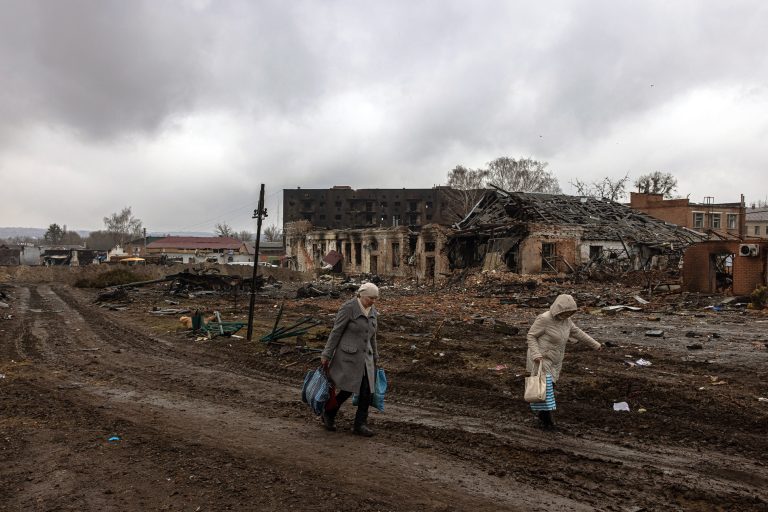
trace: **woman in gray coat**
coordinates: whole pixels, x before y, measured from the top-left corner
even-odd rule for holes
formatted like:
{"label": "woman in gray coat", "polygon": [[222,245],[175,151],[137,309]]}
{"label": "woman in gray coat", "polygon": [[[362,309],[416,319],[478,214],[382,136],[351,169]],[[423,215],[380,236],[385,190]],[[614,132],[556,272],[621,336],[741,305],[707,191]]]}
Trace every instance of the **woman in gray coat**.
{"label": "woman in gray coat", "polygon": [[548,311],[538,316],[531,327],[527,335],[528,348],[527,355],[527,370],[533,375],[538,372],[540,365],[546,376],[546,401],[530,404],[531,409],[538,414],[539,420],[542,427],[549,429],[554,427],[552,413],[556,408],[554,389],[554,384],[560,376],[567,341],[572,338],[585,343],[597,350],[602,350],[602,345],[576,326],[570,318],[577,310],[576,302],[571,295],[562,294],[557,297]]}
{"label": "woman in gray coat", "polygon": [[335,408],[325,410],[322,416],[324,426],[327,430],[336,431],[335,419],[341,405],[354,393],[358,394],[358,405],[354,423],[353,432],[366,437],[374,436],[374,432],[367,426],[368,411],[371,399],[371,391],[374,387],[375,372],[378,356],[376,337],[377,325],[377,313],[374,303],[379,294],[378,287],[372,283],[365,283],[358,290],[355,297],[342,305],[336,315],[333,327],[321,356],[321,360],[335,386],[337,393]]}

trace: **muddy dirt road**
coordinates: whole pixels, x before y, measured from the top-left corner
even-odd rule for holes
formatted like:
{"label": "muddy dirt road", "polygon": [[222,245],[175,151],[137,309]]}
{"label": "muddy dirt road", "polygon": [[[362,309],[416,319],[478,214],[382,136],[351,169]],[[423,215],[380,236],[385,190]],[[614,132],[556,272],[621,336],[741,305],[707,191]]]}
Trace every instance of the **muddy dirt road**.
{"label": "muddy dirt road", "polygon": [[[428,315],[402,314],[406,302],[382,299],[380,347],[392,384],[385,413],[372,416],[376,437],[367,440],[350,434],[351,414],[342,412],[339,433],[326,432],[298,397],[302,374],[315,364],[310,357],[272,351],[234,339],[200,342],[144,325],[145,312],[113,312],[92,305],[93,293],[55,284],[19,284],[0,324],[0,511],[107,510],[125,511],[312,510],[328,511],[491,510],[547,511],[768,510],[768,404],[757,399],[768,396],[768,351],[758,346],[768,324],[742,317],[714,324],[706,318],[669,315],[654,324],[678,333],[683,341],[664,344],[634,335],[644,328],[644,317],[581,318],[580,325],[600,339],[633,340],[598,354],[577,345],[570,350],[558,390],[559,432],[540,432],[518,394],[522,387],[525,334],[502,336],[486,328],[459,322],[446,324],[438,337],[427,338],[439,320]],[[694,320],[701,333],[722,332],[692,356],[682,337]],[[341,300],[310,306],[299,301],[286,309],[297,315],[308,311],[327,321]],[[610,405],[617,400],[629,401],[632,413],[615,413]],[[651,367],[630,367],[623,362],[643,357],[654,361]],[[535,312],[508,313],[524,326]],[[274,310],[265,306],[264,325],[274,321]],[[508,364],[508,369],[490,370],[494,363]],[[490,307],[478,300],[479,311]]]}

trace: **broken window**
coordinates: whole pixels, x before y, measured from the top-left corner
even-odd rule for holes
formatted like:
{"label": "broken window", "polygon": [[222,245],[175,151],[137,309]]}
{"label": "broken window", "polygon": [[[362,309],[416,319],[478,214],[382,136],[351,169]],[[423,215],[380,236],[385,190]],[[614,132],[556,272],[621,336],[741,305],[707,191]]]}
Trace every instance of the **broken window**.
{"label": "broken window", "polygon": [[376,239],[372,239],[370,242],[370,250],[374,251],[378,250],[378,242]]}
{"label": "broken window", "polygon": [[344,250],[345,260],[346,262],[351,264],[351,256],[352,252],[351,247],[351,243],[348,242],[344,244]]}
{"label": "broken window", "polygon": [[410,214],[409,215],[409,224],[412,225],[417,225],[419,222],[419,215],[417,214],[412,213]]}
{"label": "broken window", "polygon": [[427,201],[425,207],[427,209],[432,209],[433,207],[433,202],[431,201]]}
{"label": "broken window", "polygon": [[372,224],[373,222],[373,214],[366,214],[366,223],[368,224]]}
{"label": "broken window", "polygon": [[590,261],[595,261],[599,259],[602,253],[603,247],[601,246],[594,245],[590,245],[589,248],[589,257]]}
{"label": "broken window", "polygon": [[382,201],[380,204],[381,208],[383,209],[387,208],[387,203],[386,201]]}
{"label": "broken window", "polygon": [[313,218],[313,217],[312,213],[303,213],[302,215],[304,220],[306,220],[312,222]]}
{"label": "broken window", "polygon": [[342,201],[337,200],[336,202],[335,200],[335,205],[337,208],[341,208],[342,206]]}
{"label": "broken window", "polygon": [[723,291],[732,288],[733,278],[733,262],[734,254],[728,253],[724,253],[720,254],[711,254],[711,264],[714,271],[716,291]]}
{"label": "broken window", "polygon": [[415,201],[410,201],[409,203],[409,207],[410,211],[416,211],[418,207],[418,203]]}
{"label": "broken window", "polygon": [[312,201],[304,200],[306,201],[302,201],[302,208],[306,210],[308,210],[312,209]]}
{"label": "broken window", "polygon": [[432,214],[427,214],[426,217],[427,221],[432,220],[433,216]]}
{"label": "broken window", "polygon": [[713,213],[711,217],[711,227],[715,229],[717,229],[721,227],[721,214],[719,213]]}
{"label": "broken window", "polygon": [[554,264],[555,255],[556,255],[555,247],[556,247],[554,243],[542,243],[541,256],[542,254],[542,260],[541,264],[542,272],[556,272],[557,270]]}
{"label": "broken window", "polygon": [[696,228],[702,228],[704,225],[704,213],[702,212],[694,212],[693,215],[693,227]]}
{"label": "broken window", "polygon": [[737,215],[735,214],[727,214],[727,229],[736,229],[737,227]]}
{"label": "broken window", "polygon": [[396,268],[399,267],[400,263],[400,244],[397,242],[393,242],[392,245],[392,268]]}
{"label": "broken window", "polygon": [[434,278],[435,274],[435,257],[427,257],[426,260],[425,277],[429,279]]}
{"label": "broken window", "polygon": [[367,202],[366,205],[366,211],[369,212],[373,211],[373,203],[371,202]]}
{"label": "broken window", "polygon": [[336,215],[335,216],[335,220],[341,220],[342,216],[338,214]]}
{"label": "broken window", "polygon": [[355,264],[357,265],[361,265],[362,263],[362,243],[358,242],[354,244],[355,260]]}
{"label": "broken window", "polygon": [[436,242],[432,241],[428,241],[426,242],[425,243],[425,252],[434,252],[436,249]]}

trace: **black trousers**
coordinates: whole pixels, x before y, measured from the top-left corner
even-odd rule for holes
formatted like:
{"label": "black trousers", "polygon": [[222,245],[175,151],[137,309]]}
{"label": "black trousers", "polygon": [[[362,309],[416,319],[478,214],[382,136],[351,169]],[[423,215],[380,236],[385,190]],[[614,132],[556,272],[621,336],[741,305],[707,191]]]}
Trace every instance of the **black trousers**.
{"label": "black trousers", "polygon": [[[356,427],[367,423],[368,411],[371,401],[371,393],[367,374],[367,370],[363,376],[358,397],[358,405],[354,423]],[[328,412],[335,417],[341,405],[354,393],[347,391],[341,391],[336,394],[337,408],[332,411]]]}

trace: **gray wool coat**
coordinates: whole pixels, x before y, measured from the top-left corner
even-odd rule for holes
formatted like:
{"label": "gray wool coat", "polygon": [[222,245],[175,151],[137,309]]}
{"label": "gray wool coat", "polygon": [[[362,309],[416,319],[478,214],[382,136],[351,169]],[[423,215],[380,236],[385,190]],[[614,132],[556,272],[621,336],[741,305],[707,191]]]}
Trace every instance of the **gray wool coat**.
{"label": "gray wool coat", "polygon": [[337,391],[341,390],[355,393],[359,393],[364,373],[367,372],[370,389],[374,390],[375,368],[378,361],[378,356],[376,336],[377,328],[377,313],[375,306],[371,306],[370,315],[366,317],[356,296],[342,305],[336,315],[333,327],[321,356],[330,360],[329,373],[336,387]]}

